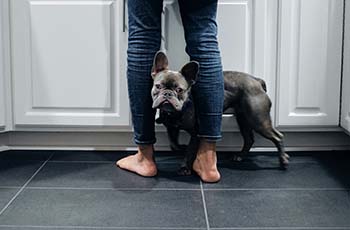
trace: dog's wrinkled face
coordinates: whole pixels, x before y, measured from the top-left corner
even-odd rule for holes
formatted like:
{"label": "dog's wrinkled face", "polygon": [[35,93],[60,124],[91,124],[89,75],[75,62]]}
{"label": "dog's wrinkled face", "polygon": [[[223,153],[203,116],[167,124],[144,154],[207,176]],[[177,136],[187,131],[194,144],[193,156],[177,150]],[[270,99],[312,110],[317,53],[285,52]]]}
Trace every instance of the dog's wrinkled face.
{"label": "dog's wrinkled face", "polygon": [[198,74],[199,66],[198,62],[192,61],[183,66],[179,72],[175,71],[170,71],[168,68],[168,60],[166,56],[163,52],[159,51],[155,56],[152,71],[152,76],[154,81],[152,90],[151,92],[153,100],[153,109],[158,108],[169,113],[182,110],[183,106],[187,99],[188,99],[191,87],[194,84]]}

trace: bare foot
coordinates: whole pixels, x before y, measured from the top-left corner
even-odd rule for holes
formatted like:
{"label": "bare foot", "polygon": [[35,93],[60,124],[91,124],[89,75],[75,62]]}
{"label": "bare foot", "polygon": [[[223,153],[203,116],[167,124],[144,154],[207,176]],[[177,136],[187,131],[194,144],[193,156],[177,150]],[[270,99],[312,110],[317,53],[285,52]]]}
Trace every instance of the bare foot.
{"label": "bare foot", "polygon": [[219,181],[221,177],[219,172],[217,169],[216,147],[216,143],[211,143],[201,140],[201,141],[197,154],[196,158],[193,164],[193,170],[196,172],[203,182],[213,183]]}
{"label": "bare foot", "polygon": [[151,177],[156,175],[157,173],[157,169],[153,156],[153,147],[152,145],[148,146],[149,145],[145,146],[140,146],[138,147],[138,151],[136,154],[125,157],[116,162],[116,165],[121,168],[138,174],[145,177]]}

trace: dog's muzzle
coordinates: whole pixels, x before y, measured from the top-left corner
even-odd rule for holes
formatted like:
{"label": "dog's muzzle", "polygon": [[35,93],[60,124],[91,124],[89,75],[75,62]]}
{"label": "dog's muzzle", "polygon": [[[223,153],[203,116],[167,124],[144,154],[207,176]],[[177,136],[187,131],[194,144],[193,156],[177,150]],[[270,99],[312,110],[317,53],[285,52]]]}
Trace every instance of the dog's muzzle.
{"label": "dog's muzzle", "polygon": [[165,90],[161,92],[160,92],[158,96],[159,97],[154,98],[152,108],[159,108],[165,111],[165,110],[169,112],[172,111],[177,110],[175,111],[180,111],[181,109],[180,103],[175,92],[171,90]]}

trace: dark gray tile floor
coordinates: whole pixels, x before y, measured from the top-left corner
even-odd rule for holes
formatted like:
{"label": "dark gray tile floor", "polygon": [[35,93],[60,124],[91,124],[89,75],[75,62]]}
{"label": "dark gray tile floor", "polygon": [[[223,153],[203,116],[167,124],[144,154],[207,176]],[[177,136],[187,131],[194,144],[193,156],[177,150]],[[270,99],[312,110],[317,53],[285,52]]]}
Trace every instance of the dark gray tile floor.
{"label": "dark gray tile floor", "polygon": [[48,151],[8,151],[0,153],[0,230],[10,229],[27,230],[32,229],[175,229],[278,229],[282,230],[333,229],[350,229],[350,152],[321,152],[291,153],[292,159],[289,169],[284,171],[278,169],[278,160],[276,154],[270,153],[252,154],[239,163],[229,162],[230,154],[219,153],[218,165],[223,179],[217,184],[202,184],[197,176],[177,176],[176,171],[181,159],[178,155],[167,152],[155,154],[159,172],[158,176],[151,178],[142,178],[132,173],[121,170],[115,166],[115,161],[126,155],[121,152]]}

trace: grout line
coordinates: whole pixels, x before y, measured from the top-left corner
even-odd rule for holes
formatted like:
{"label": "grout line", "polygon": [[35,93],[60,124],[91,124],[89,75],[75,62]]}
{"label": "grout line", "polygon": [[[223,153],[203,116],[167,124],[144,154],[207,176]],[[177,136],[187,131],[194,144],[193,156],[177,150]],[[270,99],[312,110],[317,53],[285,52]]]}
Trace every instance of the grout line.
{"label": "grout line", "polygon": [[[136,190],[145,191],[198,191],[203,189],[203,191],[344,191],[349,192],[349,198],[350,196],[350,188],[204,188],[201,184],[201,188],[132,188],[128,187],[122,188],[103,188],[95,187],[97,188],[89,187],[59,187],[51,186],[53,187],[41,186],[27,186],[26,189],[35,190],[102,190],[125,191],[138,191]],[[20,186],[0,186],[0,189],[16,189],[21,188]]]}
{"label": "grout line", "polygon": [[[250,162],[241,162],[237,163],[228,161],[217,161],[217,163],[219,166],[224,165],[237,165],[248,164],[257,163],[270,164],[274,164],[270,166],[277,169],[280,167],[278,163],[279,162],[264,160],[266,161],[254,161],[254,160]],[[319,164],[321,163],[316,160],[311,160],[307,161],[291,161],[290,160],[289,165],[304,164]]]}
{"label": "grout line", "polygon": [[203,190],[208,191],[348,191],[349,188],[206,188]]}
{"label": "grout line", "polygon": [[16,229],[21,227],[38,229],[39,228],[50,229],[48,228],[71,229],[128,229],[133,230],[131,229],[137,230],[141,230],[145,229],[145,230],[149,229],[170,230],[178,230],[176,229],[182,230],[180,229],[187,230],[204,230],[204,228],[200,228],[188,227],[189,228],[183,227],[112,227],[88,226],[48,226],[24,225],[0,225],[0,229],[2,227],[12,228],[16,228]]}
{"label": "grout line", "polygon": [[[132,229],[136,230],[143,229],[147,230],[148,229],[171,230],[182,230],[180,229],[187,230],[203,230],[206,228],[182,227],[111,227],[105,226],[107,227],[97,226],[52,226],[30,225],[0,225],[0,228],[4,227],[9,228],[15,228],[17,229],[22,227],[29,228],[34,228],[36,229],[41,228],[50,229],[48,228],[71,229],[128,229],[132,230]],[[349,230],[350,226],[348,227],[226,227],[210,228],[213,230]]]}
{"label": "grout line", "polygon": [[[110,160],[51,160],[48,162],[57,163],[111,163],[115,162],[119,160],[119,157],[118,159]],[[162,160],[160,156],[158,160],[156,156],[156,163],[163,164],[176,164],[181,162],[182,158],[177,158],[175,155],[174,159],[167,159],[163,161]],[[315,160],[301,160],[291,161],[290,164],[314,163],[319,163],[316,158]],[[236,162],[232,162],[226,159],[219,159],[218,164],[233,164]],[[28,159],[24,161],[43,161],[39,159],[36,159],[38,160],[33,159]],[[270,163],[273,161],[265,160],[264,160],[260,162],[266,163]],[[252,157],[247,157],[247,159],[252,159],[254,162],[254,156]],[[16,161],[18,160],[12,159],[7,159],[10,161]],[[272,157],[270,158],[275,158],[275,156],[271,156]],[[246,162],[241,162],[244,163],[248,163]],[[267,157],[271,157],[269,156],[267,156]]]}
{"label": "grout line", "polygon": [[350,229],[350,225],[349,227],[226,227],[212,228],[212,230],[348,230]]}
{"label": "grout line", "polygon": [[200,181],[200,185],[202,198],[204,211],[205,219],[206,220],[207,230],[210,230],[209,217],[208,219],[207,207],[205,199],[205,196],[203,188],[203,184],[201,180]]}
{"label": "grout line", "polygon": [[34,162],[32,163],[37,162],[42,162],[46,160],[43,159],[0,159],[1,161],[10,162]]}
{"label": "grout line", "polygon": [[76,187],[31,187],[29,186],[25,188],[27,189],[34,190],[102,190],[121,191],[198,191],[201,189],[193,188],[98,188]]}
{"label": "grout line", "polygon": [[[116,160],[106,161],[81,161],[75,160],[71,161],[65,160],[52,160],[48,162],[50,163],[88,163],[101,164],[114,163],[119,160],[117,158]],[[163,161],[157,161],[156,159],[156,163],[159,164],[177,164],[181,163],[181,160],[177,161],[167,161],[161,162]]]}
{"label": "grout line", "polygon": [[0,189],[19,189],[22,187],[20,186],[0,186]]}
{"label": "grout line", "polygon": [[54,153],[52,153],[48,158],[35,172],[27,181],[19,190],[12,198],[3,208],[0,212],[0,217],[3,213],[11,204],[18,196],[31,181],[39,172],[46,164],[51,158],[52,157]]}
{"label": "grout line", "polygon": [[[113,163],[119,160],[118,159],[115,160],[105,161],[100,160],[102,161],[95,160],[97,161],[91,160],[92,161],[86,160],[87,161],[75,160],[70,161],[68,160],[52,160],[48,162],[51,163],[93,163],[100,164],[105,163],[103,164],[112,163]],[[310,160],[306,161],[292,161],[289,163],[290,165],[297,164],[318,164],[320,163],[316,160]],[[181,159],[177,160],[161,161],[162,160],[158,161],[157,160],[156,158],[156,163],[159,164],[177,164],[181,163]],[[227,161],[223,160],[218,160],[218,165],[234,164],[234,162]],[[262,163],[273,163],[275,162],[265,160],[267,161],[259,161]],[[39,160],[25,160],[28,161],[41,161]],[[241,162],[244,163],[246,162]]]}
{"label": "grout line", "polygon": [[117,161],[75,161],[59,160],[52,160],[48,162],[51,163],[87,163],[102,164],[113,163]]}

